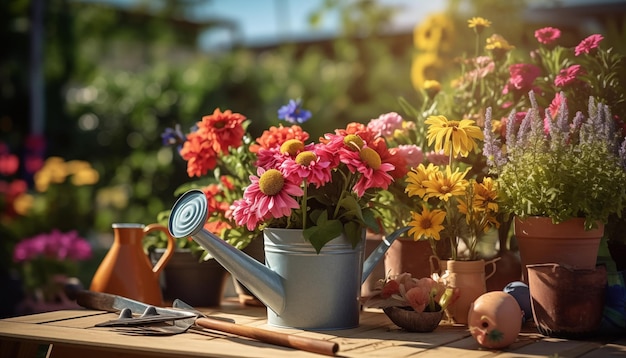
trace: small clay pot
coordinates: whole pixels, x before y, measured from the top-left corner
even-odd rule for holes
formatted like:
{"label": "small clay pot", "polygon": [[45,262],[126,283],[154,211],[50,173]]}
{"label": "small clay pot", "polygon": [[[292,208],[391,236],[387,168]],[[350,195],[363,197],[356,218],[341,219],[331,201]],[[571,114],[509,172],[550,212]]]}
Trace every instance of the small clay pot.
{"label": "small clay pot", "polygon": [[471,305],[468,314],[468,326],[472,335],[481,346],[492,349],[498,349],[506,347],[517,340],[522,324],[522,312],[519,305],[514,297],[507,293],[500,291],[492,291],[479,296]]}
{"label": "small clay pot", "polygon": [[533,315],[539,332],[547,336],[574,339],[585,338],[594,335],[600,326],[603,314],[607,281],[607,272],[605,267],[600,265],[593,270],[579,270],[553,263],[549,264],[528,265],[529,285]]}
{"label": "small clay pot", "polygon": [[444,311],[439,308],[439,310],[434,312],[419,312],[415,311],[410,307],[388,307],[383,309],[384,313],[390,318],[393,323],[407,331],[412,332],[431,332],[436,329],[443,317]]}

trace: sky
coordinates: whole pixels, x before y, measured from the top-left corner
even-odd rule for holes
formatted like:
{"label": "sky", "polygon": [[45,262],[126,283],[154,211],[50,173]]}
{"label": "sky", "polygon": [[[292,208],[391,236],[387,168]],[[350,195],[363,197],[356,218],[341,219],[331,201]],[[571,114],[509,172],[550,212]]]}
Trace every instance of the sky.
{"label": "sky", "polygon": [[[235,21],[239,25],[240,31],[239,35],[244,45],[262,45],[287,39],[291,40],[313,38],[328,37],[336,33],[339,27],[338,17],[330,15],[324,17],[320,28],[312,29],[308,22],[308,16],[314,9],[318,9],[325,0],[205,0],[202,5],[195,9],[191,16],[197,20],[222,19]],[[411,29],[429,14],[443,10],[446,5],[446,0],[378,0],[381,4],[397,5],[405,8],[395,17],[393,29]],[[232,35],[226,30],[215,30],[205,33],[201,38],[201,48],[209,48],[226,46],[232,41]],[[138,0],[80,0],[84,2],[110,3],[122,6],[132,5]]]}
{"label": "sky", "polygon": [[[310,13],[321,6],[324,0],[214,0],[208,2],[199,12],[198,16],[216,17],[236,20],[241,26],[242,38],[245,44],[260,44],[285,39],[296,39],[316,37],[327,37],[337,32],[339,25],[338,16],[329,15],[325,16],[320,28],[313,29],[308,22],[308,17]],[[394,22],[394,27],[399,29],[412,28],[428,14],[432,12],[443,10],[446,4],[445,0],[381,0],[380,3],[403,6],[407,9],[399,13]],[[208,43],[215,44],[225,39],[221,37],[224,33],[213,32],[204,38]]]}

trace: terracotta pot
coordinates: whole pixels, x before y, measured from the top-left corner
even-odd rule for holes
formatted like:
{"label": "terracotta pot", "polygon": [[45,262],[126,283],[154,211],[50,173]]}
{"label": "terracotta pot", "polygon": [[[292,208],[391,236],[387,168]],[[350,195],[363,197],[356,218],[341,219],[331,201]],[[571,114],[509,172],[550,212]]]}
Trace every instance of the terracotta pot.
{"label": "terracotta pot", "polygon": [[[198,256],[193,254],[188,249],[177,249],[164,270],[161,277],[161,287],[165,302],[171,302],[177,298],[182,300],[188,304],[197,307],[208,307],[219,306],[223,297],[227,276],[227,272],[216,260],[212,259],[205,261],[200,261]],[[158,260],[162,254],[162,250],[157,249],[150,253],[152,261]]]}
{"label": "terracotta pot", "polygon": [[439,310],[434,312],[417,312],[409,307],[385,307],[383,310],[393,323],[407,331],[412,332],[431,332],[437,328],[443,316],[443,310]]}
{"label": "terracotta pot", "polygon": [[540,333],[547,336],[567,338],[581,338],[593,335],[599,327],[602,319],[605,301],[605,294],[607,282],[607,272],[605,266],[599,266],[592,270],[576,270],[557,264],[548,264],[528,265],[531,304],[535,322]]}
{"label": "terracotta pot", "polygon": [[464,324],[468,324],[468,312],[473,301],[486,292],[486,287],[485,266],[488,264],[494,265],[493,260],[487,263],[483,260],[463,261],[450,260],[445,262],[445,266],[449,273],[448,280],[450,287],[459,288],[460,292],[460,296],[457,301],[447,307],[445,311],[449,318],[455,323]]}
{"label": "terracotta pot", "polygon": [[429,259],[433,254],[430,244],[427,240],[423,240],[415,241],[410,238],[398,238],[389,248],[385,255],[384,264],[384,272],[389,276],[395,276],[406,272],[411,273],[412,277],[417,278],[430,277],[432,272]]}
{"label": "terracotta pot", "polygon": [[553,224],[550,218],[544,217],[529,217],[523,220],[515,218],[515,233],[520,252],[524,281],[528,283],[528,276],[526,265],[549,263],[556,263],[568,266],[574,269],[591,270],[595,268],[600,243],[604,230],[603,224],[599,222],[597,228],[589,230],[584,230],[584,219],[580,218],[571,219],[559,224]]}
{"label": "terracotta pot", "polygon": [[521,329],[522,323],[522,312],[519,305],[514,297],[507,293],[500,291],[492,291],[484,294],[479,297],[471,304],[468,316],[468,323],[469,329],[472,335],[481,346],[492,349],[500,349],[508,346],[516,340]]}

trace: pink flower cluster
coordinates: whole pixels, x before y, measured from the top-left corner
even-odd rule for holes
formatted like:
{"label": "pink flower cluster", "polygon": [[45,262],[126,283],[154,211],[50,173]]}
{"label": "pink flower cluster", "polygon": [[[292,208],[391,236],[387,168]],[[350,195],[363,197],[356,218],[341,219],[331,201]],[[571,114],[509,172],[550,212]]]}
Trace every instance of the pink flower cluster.
{"label": "pink flower cluster", "polygon": [[[533,84],[536,78],[542,75],[540,68],[531,64],[520,63],[509,66],[510,79],[501,93],[506,94],[513,91],[517,93],[525,93],[532,89],[538,92],[538,89],[533,88]],[[553,81],[556,87],[565,87],[576,83],[579,76],[585,73],[581,65],[576,64],[560,70]],[[603,36],[599,34],[594,34],[584,39],[575,47],[574,51],[575,57],[584,54],[589,54],[594,49],[599,48],[599,43],[603,40]],[[546,27],[535,31],[535,37],[539,43],[546,45],[552,45],[560,38],[561,32],[558,28]]]}
{"label": "pink flower cluster", "polygon": [[72,231],[64,233],[57,230],[53,230],[49,233],[43,233],[30,238],[25,239],[16,244],[13,254],[13,261],[17,263],[31,261],[40,258],[45,258],[60,261],[80,261],[89,259],[92,255],[92,251],[91,247],[87,241],[79,236],[76,231]]}
{"label": "pink flower cluster", "polygon": [[438,301],[444,291],[444,287],[431,278],[428,277],[419,279],[413,278],[410,273],[404,273],[393,279],[386,281],[380,294],[381,298],[387,298],[395,296],[402,300],[406,301],[407,305],[417,312],[423,312],[429,303]]}
{"label": "pink flower cluster", "polygon": [[[398,167],[407,165],[403,158],[391,155],[383,138],[377,137],[373,131],[361,124],[352,123],[344,130],[338,130],[334,133],[327,133],[320,143],[305,143],[299,140],[290,140],[271,148],[259,150],[257,154],[257,176],[250,176],[251,184],[244,190],[243,199],[236,200],[231,207],[237,225],[245,225],[251,232],[259,223],[290,216],[292,209],[300,209],[302,200],[311,208],[316,197],[313,191],[326,186],[335,186],[334,191],[341,194],[334,201],[322,200],[322,205],[342,203],[348,192],[354,192],[359,200],[368,189],[387,189],[394,177],[392,172]],[[340,172],[346,183],[333,181],[333,173]],[[334,208],[327,208],[334,212],[338,211]],[[319,197],[326,195],[320,193]]]}

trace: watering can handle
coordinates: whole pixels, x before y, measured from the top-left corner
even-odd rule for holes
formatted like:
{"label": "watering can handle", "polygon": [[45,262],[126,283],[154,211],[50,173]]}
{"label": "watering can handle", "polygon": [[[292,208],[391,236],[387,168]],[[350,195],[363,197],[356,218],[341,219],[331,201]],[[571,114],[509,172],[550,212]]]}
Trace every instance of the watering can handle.
{"label": "watering can handle", "polygon": [[363,284],[374,269],[375,267],[391,245],[398,237],[408,231],[411,228],[407,226],[399,229],[387,236],[383,238],[382,242],[378,246],[370,255],[365,261],[363,265],[363,270],[361,283]]}
{"label": "watering can handle", "polygon": [[158,276],[172,256],[173,256],[175,248],[175,242],[168,229],[166,226],[159,224],[155,223],[147,226],[143,229],[144,235],[154,231],[160,231],[164,233],[168,241],[167,246],[165,251],[161,257],[152,268],[153,273],[158,277]]}

